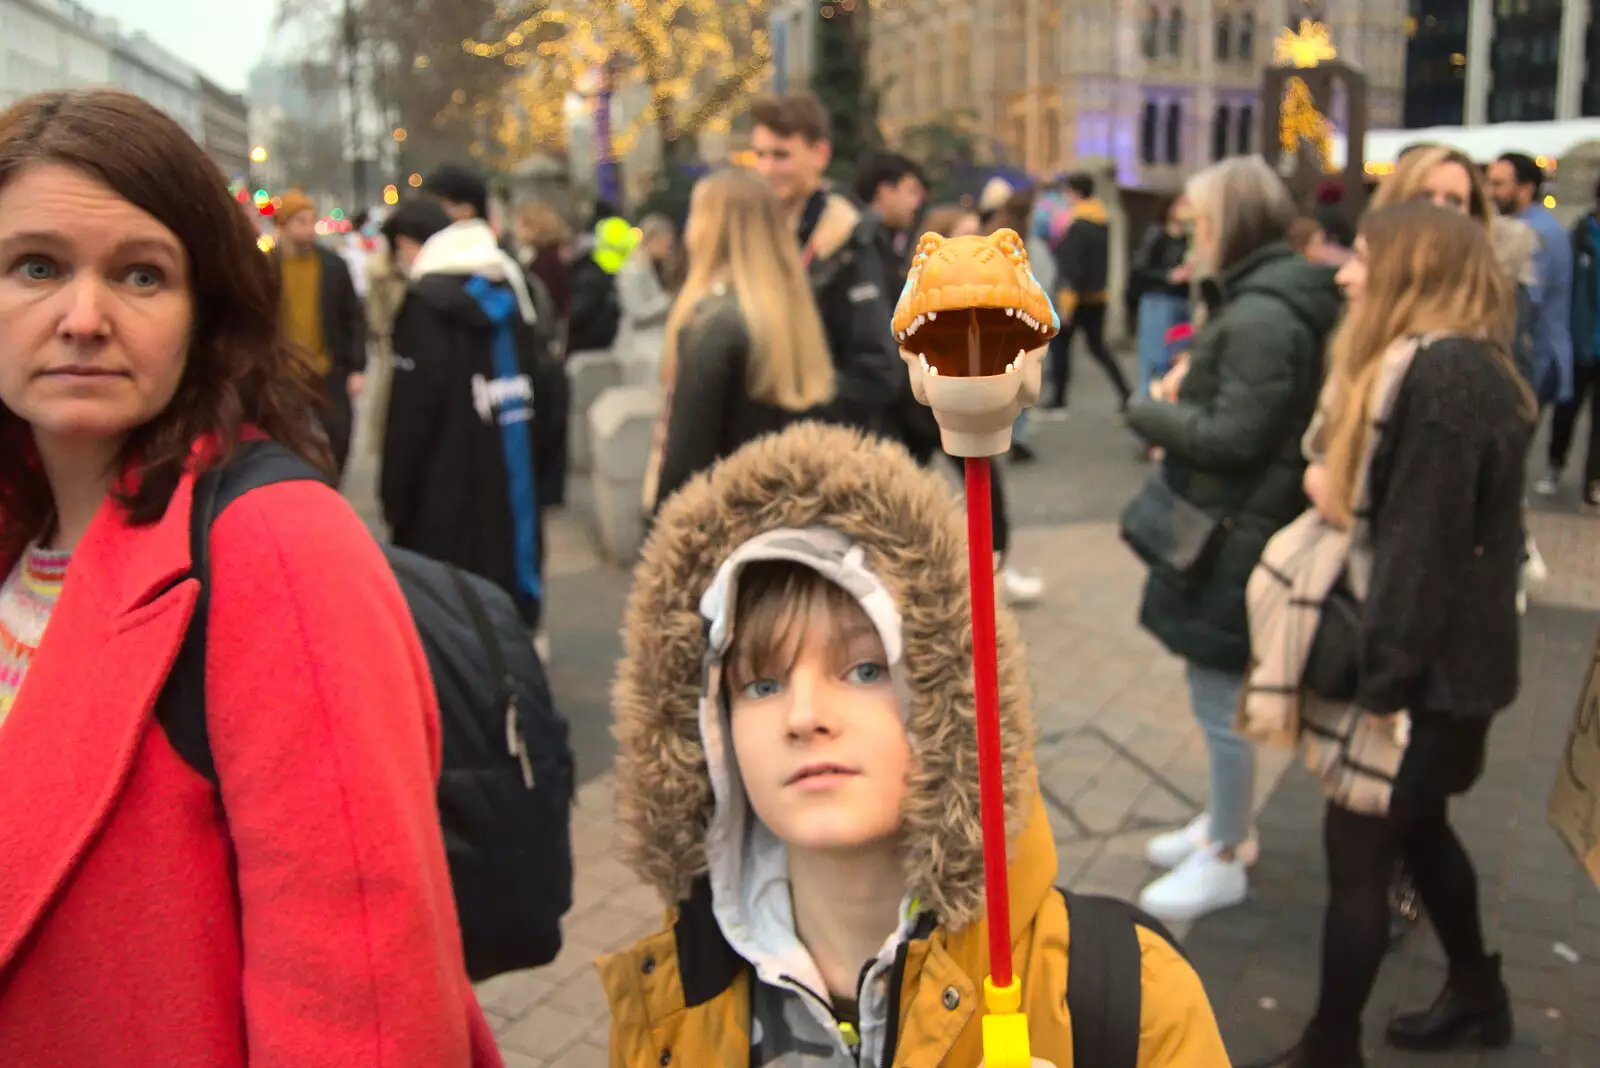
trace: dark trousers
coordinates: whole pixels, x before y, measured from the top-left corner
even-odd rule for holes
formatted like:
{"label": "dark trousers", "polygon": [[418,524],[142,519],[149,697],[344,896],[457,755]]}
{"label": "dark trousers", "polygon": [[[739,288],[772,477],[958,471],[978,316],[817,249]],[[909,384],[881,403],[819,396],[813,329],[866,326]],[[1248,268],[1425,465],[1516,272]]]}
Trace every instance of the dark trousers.
{"label": "dark trousers", "polygon": [[[1003,561],[1009,547],[1009,525],[1002,466],[996,459],[991,459],[991,518],[994,550],[999,553]],[[941,449],[940,453],[953,465],[964,480],[965,462],[963,458],[949,455]]]}
{"label": "dark trousers", "polygon": [[1555,406],[1548,454],[1549,464],[1552,469],[1561,470],[1565,468],[1583,407],[1587,400],[1589,411],[1589,436],[1584,478],[1584,485],[1600,481],[1600,359],[1587,364],[1574,366],[1574,392],[1570,401]]}
{"label": "dark trousers", "polygon": [[1085,337],[1090,354],[1106,373],[1124,405],[1128,402],[1131,392],[1124,376],[1105,340],[1106,305],[1102,302],[1078,305],[1073,314],[1049,345],[1047,356],[1047,368],[1044,407],[1062,407],[1066,405],[1071,376],[1071,343],[1076,333],[1081,329]]}
{"label": "dark trousers", "polygon": [[353,405],[349,393],[347,372],[335,370],[324,377],[324,387],[327,404],[322,413],[322,425],[327,436],[338,475],[342,478],[349,457],[353,427]]}
{"label": "dark trousers", "polygon": [[1348,1041],[1359,1035],[1360,1019],[1387,951],[1390,918],[1389,889],[1396,861],[1403,860],[1452,969],[1467,970],[1483,961],[1485,954],[1475,871],[1462,844],[1447,821],[1448,798],[1441,792],[1426,799],[1393,809],[1387,817],[1357,814],[1330,802],[1325,810],[1324,837],[1330,887],[1323,932],[1320,994],[1316,1016],[1317,1031],[1335,1041]]}

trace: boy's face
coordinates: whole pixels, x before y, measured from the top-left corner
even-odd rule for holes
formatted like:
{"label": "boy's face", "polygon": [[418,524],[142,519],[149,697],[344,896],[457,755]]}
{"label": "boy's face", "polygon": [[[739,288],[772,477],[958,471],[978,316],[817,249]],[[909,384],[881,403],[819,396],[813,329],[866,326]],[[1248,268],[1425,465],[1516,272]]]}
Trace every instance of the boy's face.
{"label": "boy's face", "polygon": [[822,851],[850,850],[882,843],[898,833],[911,759],[910,747],[882,641],[859,607],[834,608],[818,597],[808,617],[795,622],[802,633],[791,666],[781,667],[786,657],[770,657],[777,664],[757,665],[729,672],[732,741],[742,781],[756,815],[791,849]]}

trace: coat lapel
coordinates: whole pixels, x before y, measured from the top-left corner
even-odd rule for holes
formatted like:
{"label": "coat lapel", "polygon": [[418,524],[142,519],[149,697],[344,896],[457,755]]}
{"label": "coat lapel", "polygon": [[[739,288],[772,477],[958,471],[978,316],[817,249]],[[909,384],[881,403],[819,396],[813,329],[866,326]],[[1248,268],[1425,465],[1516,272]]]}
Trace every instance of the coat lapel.
{"label": "coat lapel", "polygon": [[11,962],[115,807],[146,732],[156,698],[180,646],[198,590],[196,582],[183,580],[190,563],[188,532],[192,479],[184,478],[162,520],[141,527],[129,526],[125,511],[108,498],[72,558],[57,606],[10,715],[0,730],[0,888],[0,973]]}

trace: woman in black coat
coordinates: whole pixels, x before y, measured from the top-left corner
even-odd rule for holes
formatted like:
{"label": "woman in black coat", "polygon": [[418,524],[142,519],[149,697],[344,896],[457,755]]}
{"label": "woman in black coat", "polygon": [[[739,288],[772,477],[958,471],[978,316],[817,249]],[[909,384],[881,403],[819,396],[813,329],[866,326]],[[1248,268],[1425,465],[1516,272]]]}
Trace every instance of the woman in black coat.
{"label": "woman in black coat", "polygon": [[[1510,1042],[1513,1020],[1497,957],[1486,954],[1474,868],[1448,820],[1448,799],[1469,790],[1482,772],[1490,719],[1514,700],[1518,687],[1517,581],[1521,558],[1524,463],[1538,409],[1510,354],[1516,299],[1483,227],[1458,213],[1411,202],[1370,214],[1339,277],[1352,308],[1334,343],[1321,432],[1309,445],[1327,458],[1307,469],[1306,491],[1326,520],[1370,542],[1371,572],[1353,657],[1358,667],[1354,709],[1401,741],[1385,811],[1369,812],[1329,800],[1323,829],[1331,891],[1324,924],[1320,992],[1315,1016],[1295,1050],[1264,1063],[1285,1068],[1360,1068],[1360,1019],[1387,947],[1389,877],[1403,858],[1449,963],[1449,980],[1430,1009],[1396,1018],[1386,1031],[1389,1044],[1409,1050],[1442,1050],[1473,1043],[1498,1048]],[[1399,383],[1386,410],[1379,407],[1377,386],[1386,361]],[[1409,364],[1392,362],[1415,345]]]}

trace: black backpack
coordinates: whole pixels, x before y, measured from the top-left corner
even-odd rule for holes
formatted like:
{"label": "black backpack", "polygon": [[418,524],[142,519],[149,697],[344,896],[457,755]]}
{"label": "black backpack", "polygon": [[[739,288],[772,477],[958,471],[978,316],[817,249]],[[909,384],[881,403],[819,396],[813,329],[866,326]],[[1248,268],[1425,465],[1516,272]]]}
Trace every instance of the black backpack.
{"label": "black backpack", "polygon": [[1073,1064],[1098,1068],[1136,1068],[1139,1059],[1142,954],[1136,928],[1143,927],[1161,936],[1182,955],[1181,946],[1162,923],[1130,904],[1115,898],[1061,891],[1068,911],[1069,927],[1067,1005],[1072,1026]]}
{"label": "black backpack", "polygon": [[[506,971],[547,964],[561,948],[561,917],[571,908],[573,875],[569,816],[574,793],[574,764],[565,720],[557,713],[542,665],[511,596],[487,580],[410,552],[385,545],[383,550],[408,604],[426,655],[440,710],[443,768],[436,795],[469,975],[475,982]],[[230,461],[196,480],[191,525],[191,573],[201,586],[187,633],[156,707],[157,718],[177,754],[215,785],[218,781],[208,737],[204,691],[208,598],[208,541],[212,524],[229,504],[253,490],[284,481],[322,480],[315,470],[283,446],[268,441],[243,444]]]}

